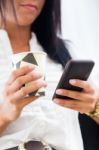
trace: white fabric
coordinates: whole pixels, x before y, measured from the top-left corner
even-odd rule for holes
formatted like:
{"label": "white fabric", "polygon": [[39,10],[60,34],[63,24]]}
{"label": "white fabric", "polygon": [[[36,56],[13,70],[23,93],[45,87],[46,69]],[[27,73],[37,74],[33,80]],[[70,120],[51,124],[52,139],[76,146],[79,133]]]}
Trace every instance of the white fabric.
{"label": "white fabric", "polygon": [[[75,111],[61,107],[52,102],[52,96],[53,94],[59,79],[62,73],[62,69],[61,65],[55,63],[47,57],[46,68],[46,80],[48,84],[48,86],[46,90],[46,96],[42,98],[40,98],[36,101],[29,105],[23,110],[22,114],[19,119],[9,126],[4,134],[0,139],[0,150],[13,147],[16,146],[22,142],[24,142],[28,141],[32,139],[37,140],[42,140],[46,142],[54,147],[58,150],[83,150],[83,145],[80,130],[78,119],[78,113]],[[11,59],[12,53],[13,55],[12,50],[9,39],[6,32],[4,30],[0,30],[0,99],[1,103],[4,100],[2,94],[4,87],[4,85],[10,74],[12,69]],[[41,46],[37,42],[35,34],[33,34],[30,43],[31,50],[29,51],[34,51],[38,50],[41,51],[43,50]]]}

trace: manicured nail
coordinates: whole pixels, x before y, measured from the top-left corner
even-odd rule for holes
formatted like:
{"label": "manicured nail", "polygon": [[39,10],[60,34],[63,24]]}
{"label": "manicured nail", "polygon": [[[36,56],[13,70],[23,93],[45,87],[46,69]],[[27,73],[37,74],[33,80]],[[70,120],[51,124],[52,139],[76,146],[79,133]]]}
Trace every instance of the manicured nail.
{"label": "manicured nail", "polygon": [[45,87],[49,86],[48,85],[45,81],[42,81],[42,82],[44,86]]}
{"label": "manicured nail", "polygon": [[31,69],[34,69],[35,67],[35,65],[34,65],[27,66]]}
{"label": "manicured nail", "polygon": [[49,84],[45,83],[44,87],[47,87],[48,85]]}
{"label": "manicured nail", "polygon": [[75,79],[71,79],[70,81],[69,79],[69,83],[74,85],[76,82],[76,80]]}
{"label": "manicured nail", "polygon": [[56,90],[56,94],[62,94],[62,90],[58,90],[60,89]]}
{"label": "manicured nail", "polygon": [[58,104],[59,104],[59,100],[58,99],[54,99],[54,102]]}

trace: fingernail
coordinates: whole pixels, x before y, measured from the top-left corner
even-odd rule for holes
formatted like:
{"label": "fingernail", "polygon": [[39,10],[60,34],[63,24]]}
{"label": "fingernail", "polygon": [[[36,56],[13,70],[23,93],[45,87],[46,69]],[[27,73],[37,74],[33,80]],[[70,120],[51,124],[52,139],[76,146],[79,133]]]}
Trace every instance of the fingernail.
{"label": "fingernail", "polygon": [[42,77],[44,76],[40,73],[39,72],[38,77]]}
{"label": "fingernail", "polygon": [[48,84],[45,82],[44,83],[44,87],[47,87]]}
{"label": "fingernail", "polygon": [[54,99],[53,101],[58,104],[59,104],[59,100],[58,99]]}
{"label": "fingernail", "polygon": [[56,90],[56,94],[62,94],[62,90]]}
{"label": "fingernail", "polygon": [[48,86],[46,82],[45,87],[47,87]]}
{"label": "fingernail", "polygon": [[35,75],[40,78],[43,76],[40,74]]}
{"label": "fingernail", "polygon": [[35,65],[30,65],[29,67],[30,69],[34,69],[35,67]]}
{"label": "fingernail", "polygon": [[72,79],[70,80],[69,81],[70,84],[75,84],[76,82],[76,80],[74,79]]}

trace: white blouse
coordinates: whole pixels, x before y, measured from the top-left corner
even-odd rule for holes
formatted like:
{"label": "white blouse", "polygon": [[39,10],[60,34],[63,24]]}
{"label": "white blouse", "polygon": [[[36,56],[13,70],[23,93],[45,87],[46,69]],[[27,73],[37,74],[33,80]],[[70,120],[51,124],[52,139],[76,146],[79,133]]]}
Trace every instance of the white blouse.
{"label": "white blouse", "polygon": [[[58,82],[62,73],[62,67],[61,65],[56,63],[47,57],[46,66],[46,80],[48,84],[48,86],[46,89],[46,93],[45,97],[40,98],[31,104],[25,107],[19,119],[10,125],[7,129],[2,137],[0,137],[0,150],[3,150],[9,148],[14,147],[20,144],[21,143],[26,142],[32,139],[35,140],[42,140],[52,146],[58,150],[83,150],[83,144],[79,125],[78,118],[78,113],[75,111],[68,109],[62,107],[56,104],[52,101],[52,97]],[[0,30],[0,100],[1,104],[4,101],[3,97],[3,93],[5,82],[7,81],[12,70],[12,64],[11,60],[12,54],[13,54],[11,45],[7,34],[4,30]],[[34,33],[33,32],[30,42],[30,51],[34,52],[35,50],[43,51],[43,48],[40,46]]]}

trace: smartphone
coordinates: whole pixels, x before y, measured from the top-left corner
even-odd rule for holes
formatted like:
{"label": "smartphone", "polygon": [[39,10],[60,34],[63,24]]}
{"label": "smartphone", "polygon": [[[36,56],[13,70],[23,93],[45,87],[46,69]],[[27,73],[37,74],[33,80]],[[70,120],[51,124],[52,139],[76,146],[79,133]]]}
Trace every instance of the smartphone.
{"label": "smartphone", "polygon": [[86,81],[88,78],[93,68],[95,63],[93,62],[95,61],[89,60],[70,60],[66,65],[62,75],[56,89],[54,94],[53,99],[55,98],[66,99],[64,100],[68,99],[72,99],[72,98],[64,96],[58,95],[56,94],[56,90],[59,89],[65,89],[75,91],[80,91],[84,90],[82,88],[71,85],[69,82],[70,79],[78,79]]}

